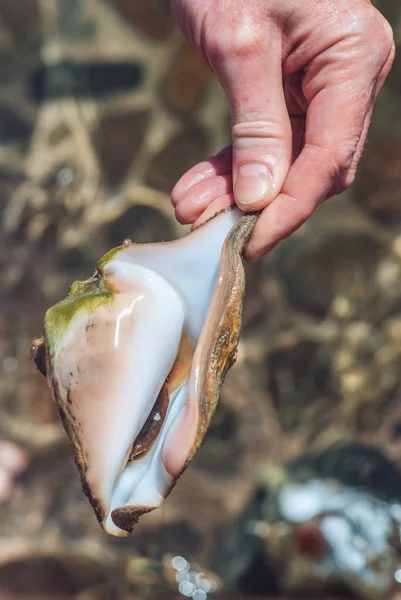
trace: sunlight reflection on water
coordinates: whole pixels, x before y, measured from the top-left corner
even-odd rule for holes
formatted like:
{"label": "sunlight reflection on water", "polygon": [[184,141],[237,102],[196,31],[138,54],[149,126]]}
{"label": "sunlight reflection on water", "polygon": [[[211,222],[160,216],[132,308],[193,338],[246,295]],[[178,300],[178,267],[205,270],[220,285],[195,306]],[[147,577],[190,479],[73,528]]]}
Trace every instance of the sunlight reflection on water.
{"label": "sunlight reflection on water", "polygon": [[213,593],[217,588],[216,582],[205,577],[204,573],[191,570],[191,564],[186,559],[181,556],[175,556],[172,560],[172,565],[176,572],[176,580],[178,584],[178,590],[183,596],[191,598],[194,600],[206,600],[208,593]]}

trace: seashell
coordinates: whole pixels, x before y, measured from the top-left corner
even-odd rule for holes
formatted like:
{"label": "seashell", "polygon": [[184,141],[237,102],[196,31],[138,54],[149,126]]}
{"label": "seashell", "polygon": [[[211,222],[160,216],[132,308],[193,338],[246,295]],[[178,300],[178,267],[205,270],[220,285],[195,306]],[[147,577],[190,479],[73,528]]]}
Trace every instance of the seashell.
{"label": "seashell", "polygon": [[106,532],[119,536],[131,531],[140,516],[161,505],[203,441],[216,406],[226,372],[234,362],[240,333],[242,307],[245,283],[242,254],[257,219],[257,214],[243,214],[236,208],[221,212],[193,232],[175,241],[139,245],[127,241],[101,258],[94,274],[90,279],[73,283],[66,298],[48,310],[45,317],[44,338],[32,341],[32,354],[39,370],[46,375],[51,392],[72,447],[84,489],[100,523]]}

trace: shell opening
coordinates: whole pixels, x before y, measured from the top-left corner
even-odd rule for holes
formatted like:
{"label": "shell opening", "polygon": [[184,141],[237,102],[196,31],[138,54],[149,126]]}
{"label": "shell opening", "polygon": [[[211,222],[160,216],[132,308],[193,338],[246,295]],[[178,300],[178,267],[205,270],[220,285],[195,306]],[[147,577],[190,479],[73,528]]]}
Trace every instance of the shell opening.
{"label": "shell opening", "polygon": [[[186,412],[188,397],[188,382],[190,375],[194,350],[184,332],[181,338],[180,345],[173,366],[143,427],[138,435],[126,460],[116,480],[112,491],[110,512],[104,524],[105,531],[117,535],[122,535],[121,529],[129,532],[145,509],[150,510],[161,504],[174,483],[176,476],[169,468],[169,462],[164,460],[166,447],[170,434],[177,424],[181,422]],[[173,444],[173,453],[181,440],[174,437]]]}
{"label": "shell opening", "polygon": [[147,452],[151,449],[159,434],[163,425],[167,412],[169,400],[167,385],[163,384],[162,388],[150,413],[142,429],[135,440],[127,461],[127,465],[145,456]]}

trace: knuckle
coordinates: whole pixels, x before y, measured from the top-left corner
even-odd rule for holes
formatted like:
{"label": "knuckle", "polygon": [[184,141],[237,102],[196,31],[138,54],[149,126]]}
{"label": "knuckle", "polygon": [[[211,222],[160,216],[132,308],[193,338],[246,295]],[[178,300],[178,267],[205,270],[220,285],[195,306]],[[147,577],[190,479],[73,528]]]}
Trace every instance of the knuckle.
{"label": "knuckle", "polygon": [[390,50],[389,57],[390,62],[393,63],[396,53],[396,46],[394,38],[393,38]]}
{"label": "knuckle", "polygon": [[333,187],[333,194],[336,195],[343,193],[345,191],[354,183],[356,175],[356,167],[352,166],[348,171],[340,176],[336,181]]}
{"label": "knuckle", "polygon": [[223,30],[210,37],[207,44],[207,52],[208,58],[211,64],[214,65],[224,62],[229,56],[230,60],[243,57],[244,56],[249,57],[257,52],[258,45],[256,40],[246,39],[244,33],[232,30],[226,31]]}
{"label": "knuckle", "polygon": [[394,34],[393,30],[390,24],[386,19],[375,7],[371,6],[371,10],[368,14],[362,25],[362,41],[368,57],[373,64],[383,66],[388,60],[390,55],[395,51]]}
{"label": "knuckle", "polygon": [[313,154],[313,160],[315,160],[321,164],[323,163],[334,185],[347,173],[353,164],[358,146],[358,139],[355,139],[332,146],[319,146],[308,144],[306,146]]}
{"label": "knuckle", "polygon": [[209,14],[205,20],[204,25],[204,37],[206,41],[205,46],[210,63],[214,65],[223,62],[229,57],[231,59],[244,56],[249,57],[256,54],[260,51],[262,38],[260,30],[255,24],[253,20],[248,18],[240,13],[232,17],[224,15],[216,20],[216,13]]}
{"label": "knuckle", "polygon": [[257,139],[276,140],[281,141],[290,137],[290,132],[285,129],[281,121],[277,117],[276,121],[273,116],[270,120],[265,120],[265,119],[245,121],[234,125],[232,129],[232,137],[234,140],[240,138],[247,139],[245,138]]}
{"label": "knuckle", "polygon": [[333,162],[335,173],[342,174],[349,170],[353,161],[356,151],[356,144],[346,144],[334,150],[333,155]]}
{"label": "knuckle", "polygon": [[384,66],[393,50],[394,44],[394,34],[391,25],[381,13],[372,5],[367,5],[363,11],[354,12],[350,15],[346,22],[342,22],[342,42],[347,44],[346,60],[349,61],[351,56],[357,64],[364,65],[364,69],[370,69],[376,72]]}
{"label": "knuckle", "polygon": [[385,48],[389,50],[394,44],[394,33],[392,27],[385,17],[378,11],[376,11],[377,15],[378,23],[378,31],[379,33],[378,40]]}
{"label": "knuckle", "polygon": [[260,41],[260,37],[256,29],[251,24],[244,22],[235,26],[230,37],[231,38],[230,49],[232,55],[239,57],[246,55],[248,57],[257,54],[260,50],[261,46]]}

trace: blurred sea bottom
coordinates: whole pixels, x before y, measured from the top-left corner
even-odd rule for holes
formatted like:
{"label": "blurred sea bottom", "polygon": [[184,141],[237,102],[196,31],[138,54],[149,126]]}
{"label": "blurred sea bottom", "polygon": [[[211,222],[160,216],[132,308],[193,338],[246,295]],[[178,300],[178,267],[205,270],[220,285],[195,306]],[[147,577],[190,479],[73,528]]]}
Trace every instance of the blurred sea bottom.
{"label": "blurred sea bottom", "polygon": [[[72,280],[89,277],[101,255],[127,238],[140,242],[174,239],[187,231],[176,223],[168,195],[179,176],[192,165],[229,144],[230,124],[226,101],[217,81],[175,31],[167,3],[159,0],[0,0],[0,503],[0,598],[7,600],[151,600],[186,597],[201,600],[313,597],[335,599],[345,596],[372,600],[400,598],[401,336],[401,115],[400,111],[401,73],[399,57],[378,102],[357,181],[350,191],[325,203],[305,226],[259,263],[248,265],[244,325],[236,366],[230,371],[206,441],[162,509],[143,518],[131,537],[121,540],[103,534],[83,494],[70,449],[42,377],[36,371],[29,357],[30,338],[41,333],[45,310],[64,297]],[[397,45],[401,44],[401,5],[391,0],[376,3],[393,25]]]}

